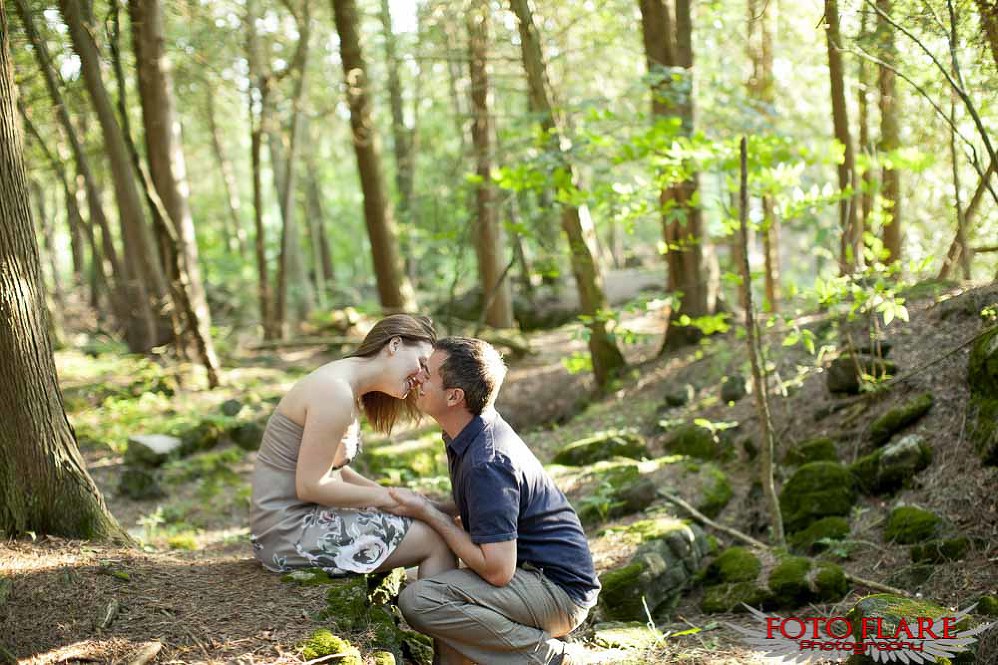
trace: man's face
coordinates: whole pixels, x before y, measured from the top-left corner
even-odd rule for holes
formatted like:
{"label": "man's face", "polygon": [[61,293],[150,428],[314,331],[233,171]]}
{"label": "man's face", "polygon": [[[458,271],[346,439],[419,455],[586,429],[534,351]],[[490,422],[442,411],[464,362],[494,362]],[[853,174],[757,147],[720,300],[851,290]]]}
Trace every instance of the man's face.
{"label": "man's face", "polygon": [[426,373],[422,382],[418,389],[417,407],[432,418],[447,410],[447,393],[451,391],[443,388],[443,382],[440,372],[440,368],[447,358],[446,352],[439,350],[434,350],[427,361]]}

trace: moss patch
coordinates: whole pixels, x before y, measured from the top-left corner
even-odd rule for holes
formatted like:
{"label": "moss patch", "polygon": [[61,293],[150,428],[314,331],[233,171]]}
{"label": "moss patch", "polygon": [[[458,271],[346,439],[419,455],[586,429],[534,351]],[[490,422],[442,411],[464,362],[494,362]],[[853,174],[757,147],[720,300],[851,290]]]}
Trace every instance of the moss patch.
{"label": "moss patch", "polygon": [[336,661],[347,665],[363,665],[359,651],[346,640],[334,635],[330,630],[322,628],[317,630],[306,640],[302,644],[300,648],[304,659],[309,660],[336,654],[345,655]]}
{"label": "moss patch", "polygon": [[987,596],[982,596],[979,601],[976,609],[977,613],[989,616],[998,616],[998,596],[992,595]]}
{"label": "moss patch", "polygon": [[823,461],[838,462],[837,450],[834,441],[827,437],[819,437],[804,441],[790,448],[784,456],[784,463],[793,466],[799,466],[810,462]]}
{"label": "moss patch", "polygon": [[683,424],[674,431],[665,444],[667,449],[671,452],[705,460],[722,460],[730,458],[732,454],[732,448],[729,438],[722,432],[715,432],[695,424]]}
{"label": "moss patch", "polygon": [[940,563],[944,561],[954,561],[963,559],[970,547],[970,539],[964,536],[951,538],[936,539],[913,545],[910,550],[911,559],[913,563]]}
{"label": "moss patch", "polygon": [[571,466],[582,466],[617,457],[625,457],[639,460],[650,456],[646,443],[643,437],[633,432],[616,432],[610,431],[597,434],[568,444],[559,450],[553,457],[553,463]]}
{"label": "moss patch", "polygon": [[757,608],[769,603],[771,599],[770,593],[763,587],[753,582],[739,582],[713,586],[706,589],[701,604],[701,609],[707,613],[740,612],[747,612],[743,604]]}
{"label": "moss patch", "polygon": [[734,546],[723,551],[707,568],[704,575],[705,584],[718,583],[728,583],[754,581],[757,577],[762,567],[760,560],[750,549],[740,546]]}
{"label": "moss patch", "polygon": [[967,417],[969,438],[977,454],[985,465],[998,466],[998,398],[992,395],[972,394],[968,406]]}
{"label": "moss patch", "polygon": [[885,539],[889,541],[904,544],[913,544],[930,538],[935,535],[941,522],[940,518],[933,513],[913,506],[902,506],[894,509],[888,517],[885,529]]}
{"label": "moss patch", "polygon": [[794,607],[807,601],[810,597],[810,587],[807,575],[811,568],[811,562],[804,557],[788,556],[783,558],[771,572],[768,581],[768,585],[773,594],[774,598],[781,606]]}
{"label": "moss patch", "polygon": [[845,517],[833,516],[820,519],[801,531],[791,535],[788,539],[791,545],[797,550],[802,552],[813,553],[821,552],[828,548],[830,541],[846,539],[850,532],[849,522]]}
{"label": "moss patch", "polygon": [[918,420],[930,410],[934,400],[931,393],[923,393],[900,406],[891,409],[874,421],[870,428],[871,440],[877,445],[883,445],[897,432]]}
{"label": "moss patch", "polygon": [[842,466],[832,462],[812,462],[799,468],[784,485],[779,498],[785,526],[789,533],[800,531],[819,519],[830,516],[847,516],[855,500],[852,475]]}

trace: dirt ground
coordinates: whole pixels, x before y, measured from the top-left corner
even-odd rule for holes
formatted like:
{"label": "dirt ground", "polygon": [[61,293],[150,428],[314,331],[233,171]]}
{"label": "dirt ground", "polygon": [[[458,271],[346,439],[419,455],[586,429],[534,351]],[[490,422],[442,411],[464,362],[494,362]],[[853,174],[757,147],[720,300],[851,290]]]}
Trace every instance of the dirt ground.
{"label": "dirt ground", "polygon": [[[291,587],[253,562],[247,540],[245,502],[229,502],[217,511],[209,501],[198,514],[202,525],[195,550],[113,548],[51,538],[0,543],[0,598],[0,644],[25,663],[129,663],[156,650],[156,663],[302,663],[298,645],[321,624],[313,618],[324,605],[324,587]],[[853,515],[852,547],[842,565],[853,574],[888,583],[907,563],[907,548],[883,544],[882,523],[891,506],[910,502],[939,513],[977,544],[965,560],[938,565],[918,593],[950,608],[964,608],[982,594],[998,592],[998,469],[981,467],[965,435],[967,347],[959,348],[982,328],[981,321],[961,315],[943,317],[940,305],[927,301],[910,306],[911,323],[888,330],[903,380],[885,397],[859,400],[858,405],[821,417],[833,401],[825,389],[823,374],[808,365],[806,353],[774,344],[773,362],[784,381],[800,374],[799,387],[790,387],[787,398],[773,397],[773,417],[781,451],[794,442],[819,435],[832,435],[845,462],[867,452],[865,423],[906,396],[929,390],[936,400],[930,414],[913,428],[934,446],[933,465],[893,498],[864,498]],[[746,358],[734,340],[655,359],[663,323],[655,311],[629,318],[627,325],[646,335],[626,352],[635,371],[613,393],[594,399],[590,378],[566,370],[560,358],[586,347],[572,327],[534,335],[530,343],[537,353],[513,365],[499,407],[544,461],[560,445],[604,427],[633,426],[645,433],[655,454],[663,453],[664,433],[657,423],[660,418],[700,418],[736,423],[739,441],[755,437],[758,427],[752,396],[727,406],[714,397],[720,376],[741,369]],[[699,631],[667,639],[645,657],[590,647],[591,656],[604,662],[764,663],[762,656],[742,644],[727,623],[752,626],[746,615],[702,615],[699,589],[686,595],[671,622],[657,628],[667,635],[697,627]],[[122,460],[106,450],[87,449],[86,460],[113,513],[133,534],[147,533],[156,502],[135,502],[115,493]],[[736,462],[726,465],[736,496],[717,521],[765,540],[766,519],[747,454],[742,449]],[[627,559],[628,553],[600,530],[592,531],[591,543],[600,572]],[[689,382],[697,395],[690,406],[668,411],[661,406],[664,394]],[[840,604],[811,608],[817,613],[841,613],[869,589],[855,588]],[[252,452],[232,468],[245,484],[255,457]],[[322,354],[298,352],[287,361],[308,366],[322,360]],[[179,486],[192,504],[200,500],[195,487]],[[719,535],[722,546],[735,543]]]}

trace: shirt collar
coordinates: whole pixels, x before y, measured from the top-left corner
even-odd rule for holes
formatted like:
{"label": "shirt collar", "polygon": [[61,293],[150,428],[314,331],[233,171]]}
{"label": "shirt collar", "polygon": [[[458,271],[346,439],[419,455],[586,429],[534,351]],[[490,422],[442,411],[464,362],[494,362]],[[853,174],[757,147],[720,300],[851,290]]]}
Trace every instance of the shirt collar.
{"label": "shirt collar", "polygon": [[480,433],[493,424],[498,417],[498,413],[493,407],[489,407],[484,410],[482,414],[474,417],[459,433],[457,436],[451,439],[444,433],[443,438],[449,450],[459,457],[464,455],[472,441],[476,439]]}

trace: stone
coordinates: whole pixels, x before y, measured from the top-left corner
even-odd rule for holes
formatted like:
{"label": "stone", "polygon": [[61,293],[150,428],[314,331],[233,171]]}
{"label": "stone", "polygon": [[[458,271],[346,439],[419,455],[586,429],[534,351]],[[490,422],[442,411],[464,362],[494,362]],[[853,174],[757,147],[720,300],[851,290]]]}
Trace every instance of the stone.
{"label": "stone", "polygon": [[879,465],[876,484],[879,491],[893,491],[900,488],[916,474],[928,467],[931,462],[932,456],[932,450],[919,434],[910,434],[884,448],[879,458]]}
{"label": "stone", "polygon": [[156,499],[166,496],[157,476],[154,472],[146,468],[138,467],[126,467],[119,478],[118,493],[136,501]]}
{"label": "stone", "polygon": [[244,450],[249,451],[254,451],[259,449],[263,439],[264,429],[259,423],[251,421],[239,424],[229,430],[229,436],[235,445]]}
{"label": "stone", "polygon": [[691,384],[686,384],[681,387],[675,389],[665,394],[665,404],[669,407],[678,407],[683,406],[692,401],[695,396],[695,389]]}
{"label": "stone", "polygon": [[732,456],[733,450],[730,439],[724,431],[715,432],[695,424],[685,424],[678,427],[666,441],[665,446],[671,453],[685,455],[702,460],[720,460],[727,459]]}
{"label": "stone", "polygon": [[718,555],[708,566],[705,570],[703,577],[705,584],[710,585],[722,583],[747,582],[756,580],[762,568],[762,564],[758,556],[752,552],[749,548],[741,546],[734,546],[728,548]]}
{"label": "stone", "polygon": [[726,474],[716,465],[708,462],[702,465],[698,474],[702,482],[702,492],[700,500],[696,502],[695,507],[708,518],[715,518],[728,504],[733,496],[733,490]]}
{"label": "stone", "polygon": [[998,466],[998,327],[995,327],[975,342],[971,350],[968,362],[968,381],[971,391],[967,412],[967,429],[970,441],[975,451],[986,466]]}
{"label": "stone", "polygon": [[745,604],[756,609],[771,604],[772,596],[766,588],[754,582],[738,582],[721,584],[706,588],[701,603],[701,609],[706,613],[746,612]]}
{"label": "stone", "polygon": [[838,462],[838,456],[836,446],[833,440],[827,437],[818,437],[803,441],[788,449],[784,457],[784,464],[793,466],[797,466],[816,461],[825,461]]}
{"label": "stone", "polygon": [[827,562],[820,562],[815,565],[810,559],[794,556],[783,556],[770,573],[768,584],[774,600],[779,605],[785,607],[796,607],[813,602],[835,602],[842,599],[848,591],[849,586],[844,573],[840,567],[835,564]]}
{"label": "stone", "polygon": [[963,559],[970,547],[971,543],[970,539],[964,536],[954,537],[955,538],[934,539],[913,545],[910,550],[910,556],[913,563],[941,563],[945,561],[954,561]]}
{"label": "stone", "polygon": [[720,392],[720,398],[723,403],[729,403],[738,401],[747,395],[747,390],[745,377],[739,374],[725,376],[722,380]]}
{"label": "stone", "polygon": [[124,464],[128,466],[140,467],[156,467],[160,466],[172,457],[179,454],[182,446],[181,438],[162,434],[140,434],[129,437],[124,457]]}
{"label": "stone", "polygon": [[989,616],[998,616],[998,596],[994,595],[985,595],[979,599],[976,610],[978,614]]}
{"label": "stone", "polygon": [[887,519],[884,535],[886,541],[902,544],[914,544],[920,541],[930,539],[936,535],[941,523],[940,518],[932,512],[913,506],[900,506],[893,509]]}
{"label": "stone", "polygon": [[597,434],[568,444],[561,448],[554,456],[552,461],[556,464],[571,466],[583,466],[610,459],[614,457],[625,457],[638,460],[649,457],[650,453],[643,437],[637,433],[624,431],[620,432],[611,431]]}
{"label": "stone", "polygon": [[606,572],[600,577],[603,588],[599,600],[605,618],[620,621],[647,621],[644,602],[654,617],[666,615],[676,606],[683,592],[691,583],[709,549],[709,544],[704,533],[697,525],[670,518],[660,518],[656,520],[647,520],[633,529],[643,531],[646,537],[628,564]]}
{"label": "stone", "polygon": [[234,417],[237,416],[244,406],[239,400],[233,399],[229,399],[222,403],[220,409],[223,415],[230,417]]}
{"label": "stone", "polygon": [[934,399],[931,393],[923,393],[899,406],[891,409],[876,419],[870,426],[870,436],[874,444],[879,446],[885,444],[894,434],[923,417],[932,407]]}
{"label": "stone", "polygon": [[893,375],[897,372],[897,365],[893,361],[877,359],[871,356],[863,355],[852,356],[847,354],[834,359],[825,371],[826,385],[830,393],[855,394],[860,393],[861,380],[860,373],[868,374],[878,378],[883,378],[886,374]]}
{"label": "stone", "polygon": [[180,452],[183,455],[188,455],[209,450],[217,445],[221,440],[223,433],[223,429],[218,423],[211,420],[204,420],[186,431],[181,436],[182,445]]}
{"label": "stone", "polygon": [[819,520],[813,523],[805,529],[789,536],[788,541],[795,550],[806,553],[813,554],[826,550],[829,546],[829,541],[843,540],[847,538],[850,532],[849,522],[845,517],[831,516]]}
{"label": "stone", "polygon": [[804,465],[797,469],[784,485],[780,494],[779,500],[786,530],[789,534],[802,530],[819,519],[831,516],[848,516],[855,499],[852,476],[846,468],[839,464],[831,462],[813,462]]}

